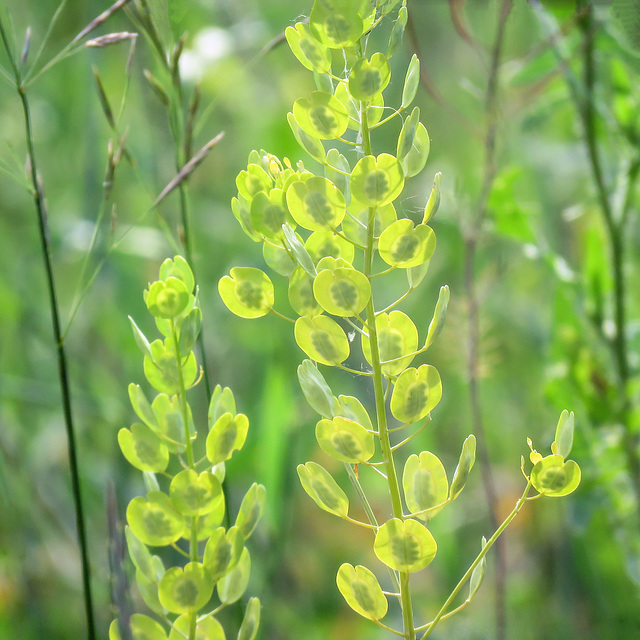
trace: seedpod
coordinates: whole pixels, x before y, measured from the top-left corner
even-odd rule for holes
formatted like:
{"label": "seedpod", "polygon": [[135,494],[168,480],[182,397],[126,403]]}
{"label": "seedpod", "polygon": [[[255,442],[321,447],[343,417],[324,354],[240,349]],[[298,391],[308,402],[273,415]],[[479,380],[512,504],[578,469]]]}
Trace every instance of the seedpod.
{"label": "seedpod", "polygon": [[126,518],[131,530],[140,541],[151,546],[165,546],[177,541],[181,537],[184,526],[183,515],[177,510],[170,497],[159,491],[151,491],[147,493],[146,499],[140,496],[133,499],[127,507]]}
{"label": "seedpod", "polygon": [[[394,310],[390,314],[380,313],[376,318],[376,329],[378,340],[380,360],[385,374],[391,376],[398,376],[412,361],[418,346],[418,331],[413,322],[407,315],[400,311]],[[365,359],[371,364],[371,352],[370,341],[366,336],[362,336],[362,348]]]}
{"label": "seedpod", "polygon": [[440,510],[448,497],[448,481],[445,469],[440,459],[431,452],[423,451],[418,455],[411,455],[406,461],[402,478],[402,482],[406,504],[412,514],[421,519],[426,520],[433,518]]}
{"label": "seedpod", "polygon": [[380,237],[378,248],[381,257],[388,265],[403,268],[416,267],[428,261],[435,250],[436,242],[435,234],[429,226],[421,224],[414,227],[413,222],[407,218],[398,220],[387,227]]}
{"label": "seedpod", "polygon": [[160,472],[165,470],[169,461],[169,452],[167,448],[153,431],[143,424],[135,423],[130,430],[123,428],[118,432],[118,442],[124,456],[130,464],[141,471]]}
{"label": "seedpod", "polygon": [[376,577],[370,570],[363,566],[353,566],[345,562],[340,568],[337,575],[337,586],[349,606],[360,615],[372,620],[379,620],[386,615],[388,608],[388,602]]}
{"label": "seedpod", "polygon": [[224,499],[220,483],[212,473],[206,471],[199,474],[191,469],[185,469],[177,474],[173,479],[170,485],[170,496],[177,509],[185,516],[200,516],[214,511]]}
{"label": "seedpod", "polygon": [[238,414],[234,416],[230,413],[226,413],[219,418],[211,428],[206,440],[206,455],[210,462],[214,465],[226,460],[230,459],[234,451],[239,450],[243,447],[247,435],[249,424],[248,418],[243,414]]}
{"label": "seedpod", "polygon": [[369,60],[363,57],[358,60],[353,67],[349,76],[348,85],[349,92],[355,99],[363,101],[371,101],[386,88],[390,80],[391,74],[389,62],[386,57],[381,53],[374,53]]}
{"label": "seedpod", "polygon": [[[359,103],[349,92],[348,85],[344,82],[340,82],[336,87],[334,95],[343,105],[346,109],[349,116],[348,128],[358,131],[360,127],[360,115],[358,107]],[[378,93],[372,99],[366,111],[368,125],[372,126],[376,124],[381,120],[384,110],[384,99],[382,93]]]}
{"label": "seedpod", "polygon": [[[225,635],[223,627],[217,619],[211,616],[199,620],[196,624],[196,640],[225,640]],[[188,637],[190,626],[190,617],[184,613],[174,621],[168,640],[183,640]]]}
{"label": "seedpod", "polygon": [[376,535],[374,543],[374,550],[376,555],[382,562],[396,571],[407,572],[416,572],[426,567],[435,557],[437,550],[437,545],[432,535],[427,528],[416,520],[409,519],[404,521],[394,517],[381,526]]}
{"label": "seedpod", "polygon": [[257,164],[251,163],[247,165],[247,169],[240,172],[236,179],[236,184],[240,197],[241,195],[249,204],[258,192],[269,192],[273,186],[273,181],[264,168]]}
{"label": "seedpod", "polygon": [[364,427],[353,420],[336,415],[332,420],[326,419],[320,420],[316,426],[316,437],[321,448],[329,455],[343,462],[353,464],[364,463],[372,457],[375,451],[375,444],[373,434]]}
{"label": "seedpod", "polygon": [[368,278],[360,272],[352,268],[338,268],[334,270],[327,269],[319,271],[313,283],[313,292],[316,299],[325,311],[336,316],[350,317],[359,314],[366,306],[371,296],[371,288]]}
{"label": "seedpod", "polygon": [[359,1],[343,2],[334,2],[330,0],[323,0],[319,2],[315,2],[310,16],[310,29],[325,46],[336,49],[355,45],[364,32],[365,26],[363,20],[354,10],[360,3]]}
{"label": "seedpod", "polygon": [[301,64],[311,71],[320,72],[325,72],[330,70],[331,66],[331,53],[328,48],[317,39],[312,32],[310,26],[304,23],[297,23],[294,27],[288,26],[285,31],[285,36],[292,51]]}
{"label": "seedpod", "polygon": [[258,598],[252,596],[249,600],[241,626],[238,635],[237,640],[254,640],[258,630],[260,619],[260,602]]}
{"label": "seedpod", "polygon": [[407,368],[397,379],[393,390],[390,405],[393,416],[401,422],[412,423],[424,418],[440,401],[442,394],[442,386],[440,377],[436,369],[430,365],[423,365],[418,368]]}
{"label": "seedpod", "polygon": [[296,181],[289,186],[286,196],[287,203],[290,213],[299,225],[311,231],[331,230],[339,226],[346,213],[346,207],[344,196],[330,180],[320,176],[310,178],[305,181]]}
{"label": "seedpod", "polygon": [[262,191],[256,194],[251,203],[250,212],[250,218],[253,228],[262,235],[271,240],[275,240],[282,236],[282,225],[286,222],[291,222],[291,218],[285,204],[284,193],[282,189],[274,188],[267,192]]}
{"label": "seedpod", "polygon": [[346,495],[333,478],[321,465],[310,461],[305,464],[298,465],[297,470],[302,486],[305,491],[316,503],[322,509],[340,517],[347,517],[349,506],[349,501]]}
{"label": "seedpod", "polygon": [[349,356],[350,350],[348,339],[342,328],[331,318],[322,315],[310,318],[302,317],[296,321],[294,332],[297,344],[312,360],[330,366],[335,366],[340,364]]}
{"label": "seedpod", "polygon": [[338,138],[346,131],[348,123],[348,114],[343,104],[331,94],[321,91],[317,91],[312,93],[309,99],[303,98],[297,100],[293,106],[293,113],[297,123],[303,131],[315,138],[326,140]]}
{"label": "seedpod", "polygon": [[240,558],[236,565],[217,582],[217,591],[221,602],[228,605],[240,599],[246,590],[249,580],[251,568],[251,561],[248,549],[245,547],[242,551]]}
{"label": "seedpod", "polygon": [[301,316],[315,316],[321,314],[322,310],[315,297],[313,291],[313,285],[314,279],[301,267],[296,267],[292,273],[289,281],[288,292],[289,301],[293,309]]}
{"label": "seedpod", "polygon": [[[358,206],[355,202],[354,206],[350,207],[342,223],[342,229],[344,234],[349,240],[363,247],[367,245],[368,227],[369,223],[370,211],[369,207]],[[376,207],[374,217],[374,240],[377,240],[385,229],[391,224],[397,220],[397,215],[393,204],[389,203],[382,206]]]}
{"label": "seedpod", "polygon": [[370,155],[363,158],[356,164],[351,175],[351,196],[364,206],[369,207],[382,206],[391,202],[399,196],[404,186],[404,174],[400,163],[394,156],[383,153],[376,157]]}
{"label": "seedpod", "polygon": [[[132,615],[129,621],[132,640],[167,640],[166,633],[159,623],[145,615],[136,613]],[[109,640],[122,640],[119,627],[119,619],[114,619],[109,628]]]}
{"label": "seedpod", "polygon": [[534,487],[538,492],[546,496],[553,497],[561,497],[569,494],[577,488],[580,482],[581,476],[581,471],[578,465],[572,460],[565,461],[562,455],[555,454],[546,457],[535,464],[531,473],[531,480]]}
{"label": "seedpod", "polygon": [[221,298],[230,311],[241,317],[248,318],[257,318],[266,315],[274,305],[274,288],[272,282],[265,273],[258,269],[250,267],[235,267],[230,270],[230,275],[222,278],[219,282],[218,287]]}
{"label": "seedpod", "polygon": [[158,594],[160,602],[164,608],[173,613],[186,614],[196,611],[205,606],[212,596],[214,585],[213,581],[201,563],[191,562],[183,568],[179,567],[170,568],[161,579],[158,586]]}
{"label": "seedpod", "polygon": [[292,112],[287,115],[287,120],[297,142],[309,155],[320,163],[324,163],[326,154],[324,147],[320,140],[308,134],[301,128]]}
{"label": "seedpod", "polygon": [[338,235],[333,231],[315,231],[310,235],[305,244],[305,247],[313,259],[316,263],[324,257],[329,256],[336,258],[341,258],[349,263],[353,262],[355,250],[353,245],[342,237]]}

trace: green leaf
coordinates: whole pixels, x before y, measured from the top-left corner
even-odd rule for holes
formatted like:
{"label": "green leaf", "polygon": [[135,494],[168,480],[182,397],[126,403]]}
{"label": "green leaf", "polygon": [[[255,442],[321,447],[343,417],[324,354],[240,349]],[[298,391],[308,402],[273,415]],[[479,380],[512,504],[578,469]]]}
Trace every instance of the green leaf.
{"label": "green leaf", "polygon": [[334,408],[336,404],[336,400],[324,378],[312,360],[304,360],[297,370],[298,377],[301,388],[306,399],[309,404],[320,416],[329,417],[334,415]]}
{"label": "green leaf", "polygon": [[433,187],[426,205],[422,222],[424,225],[435,215],[439,207],[441,199],[441,184],[442,174],[439,172],[435,174]]}
{"label": "green leaf", "polygon": [[156,317],[167,319],[176,318],[187,306],[189,302],[189,294],[184,283],[176,277],[170,277],[165,281],[157,281],[151,284],[149,290],[145,292],[145,302],[151,314]]}
{"label": "green leaf", "polygon": [[349,47],[357,43],[364,31],[364,24],[362,19],[354,10],[356,2],[328,0],[315,0],[310,17],[310,29],[325,46],[336,49]]}
{"label": "green leaf", "polygon": [[131,316],[128,316],[131,324],[135,340],[138,347],[142,353],[152,359],[150,344],[144,334],[139,328]]}
{"label": "green leaf", "polygon": [[386,615],[388,608],[388,603],[374,574],[364,566],[359,565],[355,567],[346,563],[339,568],[337,575],[337,586],[349,606],[357,613],[366,618],[373,620],[379,620]]}
{"label": "green leaf", "polygon": [[381,257],[387,264],[401,268],[407,268],[419,266],[431,258],[436,246],[436,238],[432,229],[428,226],[422,224],[415,226],[411,220],[405,218],[396,221],[386,228],[380,237],[378,249]]}
{"label": "green leaf", "polygon": [[[481,585],[484,576],[486,565],[486,554],[474,569],[471,576],[469,586],[469,594],[466,602],[470,602],[477,592]],[[483,535],[482,540],[482,551],[485,548],[487,541]]]}
{"label": "green leaf", "polygon": [[401,165],[394,156],[383,153],[376,157],[368,156],[361,158],[352,171],[351,180],[351,196],[364,206],[369,207],[381,206],[389,203],[396,199],[402,191],[404,184],[404,176]]}
{"label": "green leaf", "polygon": [[402,40],[408,19],[408,14],[406,6],[402,6],[398,12],[398,16],[392,28],[387,49],[387,57],[391,58],[397,49],[398,45]]}
{"label": "green leaf", "polygon": [[305,247],[312,258],[317,264],[323,257],[329,256],[335,258],[341,258],[351,264],[354,258],[355,250],[353,245],[342,237],[331,231],[315,231],[310,235],[305,244]]}
{"label": "green leaf", "polygon": [[230,413],[225,413],[214,424],[211,428],[206,440],[206,455],[210,462],[214,465],[226,460],[230,459],[235,450],[240,450],[244,445],[248,431],[249,423],[248,418],[243,414],[238,414],[234,416]]}
{"label": "green leaf", "polygon": [[289,112],[287,115],[287,120],[297,142],[309,155],[320,163],[324,163],[325,159],[325,150],[321,141],[305,132],[298,123],[293,113]]}
{"label": "green leaf", "polygon": [[208,425],[209,431],[220,417],[226,413],[237,414],[236,404],[233,392],[229,387],[222,388],[220,385],[216,385],[211,398],[208,411]]}
{"label": "green leaf", "polygon": [[217,586],[217,591],[221,602],[228,605],[240,599],[246,590],[249,581],[251,568],[251,561],[248,549],[245,547],[236,566],[218,581]]}
{"label": "green leaf", "polygon": [[405,464],[402,481],[406,503],[411,513],[416,514],[423,512],[416,516],[424,520],[432,519],[441,509],[438,505],[442,505],[447,500],[449,487],[446,472],[442,463],[437,456],[427,451],[423,451],[418,455],[410,455]]}
{"label": "green leaf", "polygon": [[581,478],[581,472],[580,468],[576,462],[572,460],[565,461],[562,455],[558,454],[554,454],[546,457],[535,464],[531,473],[531,480],[534,487],[540,494],[551,497],[560,497],[565,496],[573,492],[579,485]]}
{"label": "green leaf", "polygon": [[405,370],[397,379],[392,393],[390,405],[393,416],[401,422],[410,424],[424,418],[440,401],[442,394],[442,386],[440,377],[436,369],[430,365],[422,365],[417,369],[412,367]]}
{"label": "green leaf", "polygon": [[445,321],[450,295],[449,287],[445,284],[440,290],[434,313],[429,325],[427,335],[425,342],[425,348],[428,348],[435,340],[442,330]]}
{"label": "green leaf", "polygon": [[176,541],[181,537],[184,522],[181,513],[177,510],[169,497],[160,491],[150,491],[145,498],[140,496],[133,499],[127,507],[126,518],[128,523],[136,537],[142,542],[151,546],[166,546]]}
{"label": "green leaf", "polygon": [[257,525],[262,515],[266,499],[266,490],[264,486],[255,482],[248,490],[243,499],[237,515],[235,526],[237,526],[245,540],[251,536]]}
{"label": "green leaf", "polygon": [[274,288],[272,282],[264,272],[256,268],[250,267],[235,267],[230,270],[230,275],[222,278],[219,282],[218,287],[221,298],[230,311],[243,318],[257,318],[268,314],[274,303]]}
{"label": "green leaf", "polygon": [[222,527],[215,530],[209,539],[205,547],[203,562],[206,569],[213,580],[217,580],[234,567],[237,563],[244,548],[244,539],[238,527],[234,526],[227,531]]}
{"label": "green leaf", "polygon": [[290,278],[288,290],[288,295],[289,301],[293,309],[301,316],[314,316],[321,313],[322,309],[316,300],[313,294],[313,278],[305,271],[300,267],[296,267]]}
{"label": "green leaf", "polygon": [[158,556],[153,556],[154,565],[162,570],[160,576],[156,576],[153,580],[148,578],[137,569],[135,575],[136,583],[142,599],[149,609],[158,615],[166,615],[166,610],[162,606],[158,598],[158,590],[157,583],[164,573],[164,568],[162,562]]}
{"label": "green leaf", "polygon": [[179,350],[181,354],[187,354],[193,350],[201,329],[202,321],[202,313],[200,307],[194,307],[189,313],[180,323],[179,340]]}
{"label": "green leaf", "polygon": [[[212,616],[201,619],[197,622],[195,640],[225,640],[225,632],[220,622]],[[174,621],[168,640],[183,640],[189,636],[190,624],[191,619],[189,615],[183,614]]]}
{"label": "green leaf", "polygon": [[273,186],[273,181],[263,167],[254,163],[249,163],[246,169],[239,173],[236,179],[236,184],[239,194],[250,204],[255,195],[260,192],[269,192]]}
{"label": "green leaf", "polygon": [[305,67],[311,71],[324,72],[330,71],[331,65],[331,53],[328,48],[321,43],[313,34],[309,26],[304,23],[297,23],[294,27],[288,26],[285,31],[285,36],[290,48],[292,52],[301,63]]}
{"label": "green leaf", "polygon": [[437,545],[432,535],[426,527],[415,520],[410,519],[403,521],[397,518],[393,518],[381,526],[376,535],[374,543],[374,551],[376,555],[382,562],[396,571],[405,572],[416,572],[426,567],[435,557],[437,550]]}
{"label": "green leaf", "polygon": [[574,413],[563,410],[559,419],[556,430],[554,442],[552,445],[552,452],[561,456],[566,459],[572,449],[574,430]]}
{"label": "green leaf", "polygon": [[[398,143],[398,153],[404,173],[407,178],[412,177],[420,173],[426,164],[430,150],[430,139],[427,130],[421,122],[416,122],[415,129],[409,138],[402,139],[402,131]],[[401,143],[405,148],[401,151],[406,152],[401,156],[400,149]]]}
{"label": "green leaf", "polygon": [[[149,383],[159,392],[170,394],[177,394],[180,390],[180,377],[175,349],[172,338],[163,341],[157,340],[150,344],[154,358],[144,357],[144,374]],[[181,358],[182,381],[187,389],[195,382],[198,370],[195,356],[192,352],[185,360]]]}
{"label": "green leaf", "polygon": [[285,224],[283,227],[286,243],[298,264],[313,278],[316,276],[316,269],[313,260],[304,246],[300,238],[289,224]]}
{"label": "green leaf", "polygon": [[450,487],[449,500],[454,500],[460,493],[463,489],[465,485],[470,472],[474,465],[476,452],[476,440],[473,434],[467,437],[464,442],[458,464],[454,472],[453,478]]}
{"label": "green leaf", "polygon": [[402,104],[401,109],[406,109],[413,101],[416,95],[420,78],[420,62],[416,54],[414,54],[409,64],[405,80],[402,97]]}
{"label": "green leaf", "polygon": [[206,471],[199,474],[191,469],[185,469],[177,474],[170,483],[170,496],[177,509],[185,516],[199,516],[214,511],[218,506],[220,501],[224,500],[221,484],[211,472]]}
{"label": "green leaf", "polygon": [[[349,117],[348,128],[357,131],[360,129],[360,104],[349,92],[347,83],[341,81],[336,87],[334,95],[340,101],[347,111]],[[376,125],[382,118],[384,111],[384,98],[382,93],[377,93],[372,99],[366,109],[367,119],[367,123],[369,127]]]}
{"label": "green leaf", "polygon": [[259,628],[261,607],[259,599],[255,597],[249,599],[243,620],[237,636],[237,640],[254,640],[257,634]]}
{"label": "green leaf", "polygon": [[211,597],[213,592],[214,583],[202,565],[197,562],[190,562],[183,568],[174,566],[168,570],[159,582],[158,592],[160,603],[168,610],[173,613],[186,614],[193,614],[206,605]]}
{"label": "green leaf", "polygon": [[367,277],[362,273],[352,268],[338,268],[334,270],[326,269],[319,272],[313,283],[313,290],[315,298],[326,312],[336,316],[349,317],[359,314],[366,306],[371,296],[371,286]]}
{"label": "green leaf", "polygon": [[259,192],[253,199],[250,206],[250,215],[251,223],[254,229],[268,239],[275,240],[282,236],[282,226],[285,222],[289,222],[291,219],[285,205],[284,194],[283,189],[273,188],[268,194],[265,192]]}
{"label": "green leaf", "polygon": [[130,383],[128,389],[130,401],[135,412],[142,421],[148,426],[153,429],[157,429],[157,422],[150,404],[140,386],[133,383]]}
{"label": "green leaf", "polygon": [[343,194],[347,203],[349,199],[349,181],[351,170],[348,160],[337,149],[333,148],[327,152],[325,161],[324,172],[325,177],[330,180]]}
{"label": "green leaf", "polygon": [[316,503],[322,509],[340,517],[346,517],[348,513],[349,503],[347,496],[338,485],[331,475],[320,465],[310,461],[305,464],[298,465],[297,470],[302,486],[305,491]]}
{"label": "green leaf", "polygon": [[[342,229],[345,236],[350,240],[363,247],[366,247],[370,212],[369,207],[352,208],[348,210],[342,224]],[[397,216],[393,204],[390,203],[376,208],[374,216],[374,246],[383,231],[391,224],[397,220]]]}
{"label": "green leaf", "polygon": [[125,525],[125,536],[130,557],[135,567],[145,576],[150,580],[155,580],[155,573],[152,564],[152,557],[146,545],[141,542],[135,535],[129,526]]}
{"label": "green leaf", "polygon": [[336,139],[343,135],[347,128],[348,122],[348,114],[342,103],[329,93],[317,91],[311,94],[310,99],[300,98],[293,104],[293,114],[299,126],[308,134],[321,140]]}
{"label": "green leaf", "polygon": [[232,198],[231,204],[232,212],[240,224],[242,229],[250,238],[256,242],[260,242],[262,239],[260,235],[256,232],[251,223],[250,210],[251,202],[240,195],[236,198]]}
{"label": "green leaf", "polygon": [[186,437],[184,425],[183,411],[178,396],[171,398],[165,394],[159,394],[154,400],[152,407],[156,418],[157,426],[156,433],[162,437],[165,443],[172,452],[180,452],[184,451],[186,444]]}
{"label": "green leaf", "polygon": [[338,190],[336,186],[324,177],[312,177],[305,181],[298,181],[291,184],[287,191],[286,198],[288,206],[292,216],[299,225],[312,231],[332,230],[340,224],[346,213],[346,206],[343,194]]}
{"label": "green leaf", "polygon": [[[146,615],[135,613],[130,617],[130,627],[132,640],[167,640],[167,634],[159,623]],[[111,624],[109,630],[109,640],[121,640],[121,635],[119,629],[119,622],[116,618]]]}
{"label": "green leaf", "polygon": [[123,428],[118,433],[118,442],[124,456],[131,465],[142,471],[161,472],[165,470],[169,461],[169,453],[167,448],[153,432],[144,424],[134,423],[130,430]]}
{"label": "green leaf", "polygon": [[332,319],[322,315],[310,318],[302,317],[296,321],[294,333],[297,344],[312,360],[330,366],[335,366],[343,362],[349,356],[350,350],[348,339],[342,328]]}
{"label": "green leaf", "polygon": [[195,285],[195,281],[193,273],[187,261],[181,256],[177,255],[172,259],[166,259],[160,267],[159,272],[160,279],[166,282],[170,278],[176,278],[182,281],[189,293],[193,292]]}
{"label": "green leaf", "polygon": [[348,82],[348,86],[349,92],[355,99],[363,101],[370,101],[384,90],[389,83],[391,75],[390,66],[387,59],[383,54],[378,52],[373,54],[369,60],[363,57],[356,62],[351,71]]}
{"label": "green leaf", "polygon": [[[378,340],[380,360],[384,374],[395,377],[399,375],[410,364],[414,357],[413,353],[417,350],[418,342],[418,331],[411,319],[401,311],[395,310],[389,314],[381,313],[376,316],[376,329]],[[370,341],[366,336],[362,336],[361,341],[364,356],[368,363],[372,364]]]}
{"label": "green leaf", "polygon": [[321,448],[329,455],[340,461],[351,464],[364,463],[372,457],[375,451],[375,443],[373,434],[364,427],[351,419],[338,416],[331,420],[325,419],[319,421],[316,426],[316,437]]}

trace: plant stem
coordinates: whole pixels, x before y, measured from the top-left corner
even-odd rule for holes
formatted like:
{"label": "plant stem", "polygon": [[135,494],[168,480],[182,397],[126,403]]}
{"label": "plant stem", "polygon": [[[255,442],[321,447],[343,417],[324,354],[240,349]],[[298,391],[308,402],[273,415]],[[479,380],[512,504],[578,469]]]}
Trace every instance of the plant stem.
{"label": "plant stem", "polygon": [[524,491],[511,512],[506,518],[487,542],[479,554],[458,583],[445,602],[434,619],[428,626],[424,634],[419,640],[425,640],[431,633],[440,620],[442,620],[451,604],[460,592],[462,588],[471,577],[474,570],[479,564],[507,527],[519,512],[526,501],[529,492],[531,488],[531,480],[529,479]]}
{"label": "plant stem", "polygon": [[[497,513],[497,495],[482,413],[482,405],[479,386],[479,377],[480,310],[476,285],[475,262],[479,240],[482,234],[482,226],[487,213],[489,196],[497,172],[496,153],[497,124],[498,72],[504,39],[505,28],[511,7],[511,0],[503,0],[501,7],[496,35],[493,45],[485,102],[486,131],[484,144],[485,150],[484,175],[475,215],[465,239],[464,280],[468,309],[468,378],[472,425],[472,429],[477,438],[478,454],[485,493],[489,509],[489,515],[492,528],[496,528],[498,524]],[[506,637],[505,585],[506,581],[506,553],[501,540],[496,548],[495,598],[496,638],[502,640]]]}
{"label": "plant stem", "polygon": [[[184,424],[185,438],[187,461],[189,468],[195,471],[195,465],[189,425],[189,408],[182,367],[182,359],[179,347],[179,339],[175,324],[175,320],[172,317],[171,322],[172,337],[174,341],[178,379],[178,393],[182,410]],[[198,557],[197,516],[192,516],[189,555],[191,562],[198,562]],[[195,640],[197,623],[197,612],[190,612],[189,640]]]}
{"label": "plant stem", "polygon": [[0,34],[14,72],[15,84],[22,106],[32,191],[37,217],[39,234],[49,297],[49,302],[58,366],[58,373],[67,439],[72,491],[80,553],[85,612],[87,620],[87,633],[89,640],[95,640],[97,636],[96,631],[91,587],[90,564],[84,512],[81,491],[81,485],[74,425],[73,423],[71,393],[66,355],[61,327],[59,308],[49,242],[49,232],[44,192],[37,168],[30,109],[26,91],[19,69],[13,57],[3,23],[0,20]]}
{"label": "plant stem", "polygon": [[585,40],[583,51],[585,95],[583,101],[573,91],[573,97],[581,117],[591,170],[596,189],[598,200],[608,237],[614,290],[613,295],[615,334],[610,344],[613,359],[616,367],[618,392],[620,400],[618,409],[620,422],[624,425],[624,446],[628,469],[634,489],[637,514],[640,519],[640,456],[637,451],[638,439],[632,432],[629,424],[631,405],[629,394],[630,369],[629,365],[626,334],[627,329],[626,314],[626,282],[624,273],[625,239],[624,217],[617,221],[614,215],[602,168],[597,140],[594,101],[594,91],[596,80],[596,73],[594,55],[594,45],[596,30],[592,3],[582,0],[582,16],[578,24],[583,32]]}
{"label": "plant stem", "polygon": [[[401,495],[390,442],[387,420],[383,377],[376,324],[376,315],[372,295],[366,307],[367,323],[369,330],[369,336],[378,432],[391,500],[393,517],[404,521]],[[399,572],[401,603],[404,633],[407,640],[415,640],[415,634],[409,580],[409,572]],[[367,242],[364,265],[364,273],[369,279],[372,273],[374,249],[374,224],[376,207],[370,207],[367,231]],[[361,101],[360,114],[360,131],[364,155],[371,155],[371,143],[366,110],[367,104]]]}

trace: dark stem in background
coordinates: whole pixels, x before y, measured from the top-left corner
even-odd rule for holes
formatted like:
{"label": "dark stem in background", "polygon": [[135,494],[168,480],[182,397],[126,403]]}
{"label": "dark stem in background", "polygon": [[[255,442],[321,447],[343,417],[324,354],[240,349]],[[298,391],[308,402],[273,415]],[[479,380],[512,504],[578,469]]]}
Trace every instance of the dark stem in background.
{"label": "dark stem in background", "polygon": [[[630,367],[628,357],[626,333],[627,328],[626,313],[626,284],[624,272],[625,246],[625,215],[616,220],[603,173],[597,140],[594,101],[594,90],[596,82],[596,73],[594,55],[596,28],[593,12],[593,6],[590,1],[582,0],[579,6],[583,12],[578,24],[583,33],[584,39],[583,57],[584,95],[582,100],[573,87],[571,92],[582,122],[585,141],[591,170],[596,189],[598,201],[608,237],[614,288],[613,296],[615,335],[609,343],[616,369],[618,391],[620,402],[618,409],[618,418],[624,426],[624,445],[627,464],[633,485],[636,501],[636,510],[640,519],[640,457],[637,450],[637,436],[632,433],[630,423],[631,400],[629,396]],[[629,176],[631,183],[637,178],[638,168],[636,163],[630,169]],[[625,202],[623,207],[628,207],[629,203]]]}
{"label": "dark stem in background", "polygon": [[81,560],[85,611],[87,620],[88,640],[97,640],[90,577],[90,566],[84,512],[81,494],[81,486],[74,425],[72,416],[71,393],[66,356],[61,328],[58,302],[49,244],[49,232],[43,186],[38,172],[35,153],[30,108],[25,88],[2,22],[0,20],[0,34],[14,73],[16,88],[21,101],[24,118],[25,134],[34,202],[37,215],[40,241],[46,276],[54,338],[57,355],[62,404],[67,438],[72,490]]}
{"label": "dark stem in background", "polygon": [[[485,101],[486,133],[484,139],[485,160],[481,189],[475,210],[475,214],[464,237],[465,250],[464,261],[464,283],[468,308],[468,380],[471,411],[472,429],[476,436],[479,461],[492,529],[497,529],[499,522],[497,511],[497,495],[494,476],[487,444],[483,418],[480,390],[479,357],[480,329],[480,312],[476,282],[475,260],[482,231],[482,226],[487,214],[488,200],[497,171],[496,148],[498,109],[498,76],[506,23],[511,9],[511,0],[502,0],[496,34],[492,49]],[[496,541],[495,606],[496,640],[506,640],[505,586],[506,582],[506,554],[504,542],[501,538]]]}

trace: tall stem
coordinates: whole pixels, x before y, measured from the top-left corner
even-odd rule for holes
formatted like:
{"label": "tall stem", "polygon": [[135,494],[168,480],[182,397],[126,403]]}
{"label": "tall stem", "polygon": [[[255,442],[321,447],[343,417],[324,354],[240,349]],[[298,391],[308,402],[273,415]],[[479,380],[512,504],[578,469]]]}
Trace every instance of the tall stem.
{"label": "tall stem", "polygon": [[[366,313],[373,374],[373,379],[378,432],[392,506],[393,517],[404,520],[400,490],[389,437],[382,369],[380,355],[376,324],[376,318],[373,295],[366,306]],[[399,572],[399,577],[404,634],[408,640],[415,640],[415,634],[409,580],[409,572]],[[372,272],[374,249],[374,224],[376,208],[372,206],[369,210],[369,216],[367,230],[367,241],[364,265],[364,273],[369,279]],[[367,104],[361,101],[360,116],[361,125],[360,130],[364,155],[371,155],[371,145],[366,108]]]}
{"label": "tall stem", "polygon": [[[195,464],[189,426],[189,408],[187,397],[186,388],[184,382],[182,357],[180,351],[178,334],[173,317],[171,323],[172,336],[174,344],[178,377],[178,393],[183,416],[186,449],[187,461],[189,468],[195,471]],[[198,562],[199,558],[198,555],[197,516],[192,516],[189,555],[192,562]],[[195,640],[196,634],[197,616],[197,612],[192,612],[190,616],[189,635],[188,640]]]}
{"label": "tall stem", "polygon": [[[479,377],[480,311],[476,283],[475,263],[478,245],[482,232],[482,226],[487,213],[488,200],[497,170],[496,152],[498,97],[498,73],[504,38],[505,27],[511,8],[511,0],[503,0],[500,11],[497,30],[493,46],[485,99],[486,130],[484,144],[485,150],[484,173],[481,189],[476,208],[475,215],[465,239],[464,280],[468,310],[468,358],[467,369],[471,410],[472,428],[477,438],[478,455],[486,498],[489,508],[490,526],[495,529],[498,525],[497,510],[497,496],[493,471],[487,443],[482,412]],[[506,555],[503,542],[499,541],[496,548],[495,598],[496,640],[504,640],[506,633],[505,587],[506,583]]]}
{"label": "tall stem", "polygon": [[631,401],[629,394],[630,369],[629,365],[626,333],[627,329],[626,312],[626,284],[624,271],[625,241],[624,217],[618,221],[614,216],[613,209],[605,181],[598,147],[594,103],[594,91],[596,80],[594,49],[596,29],[592,3],[585,0],[581,4],[583,13],[579,24],[583,32],[585,41],[583,50],[585,95],[582,101],[575,92],[573,96],[582,120],[584,135],[592,174],[596,189],[599,204],[608,237],[614,290],[613,297],[615,334],[611,342],[612,355],[616,367],[618,392],[620,400],[618,408],[620,422],[625,426],[624,441],[625,455],[635,494],[638,517],[640,518],[640,456],[637,450],[638,440],[636,435],[632,433],[629,422],[630,418]]}
{"label": "tall stem", "polygon": [[39,175],[34,147],[31,114],[25,86],[22,82],[21,74],[16,63],[3,24],[0,20],[0,33],[14,73],[16,87],[22,106],[33,198],[37,216],[39,234],[49,297],[49,302],[58,366],[58,373],[67,440],[72,490],[80,552],[85,613],[87,620],[87,632],[89,640],[95,640],[97,636],[96,631],[91,587],[90,564],[77,451],[77,447],[72,412],[71,391],[68,372],[68,366],[61,327],[59,310],[49,242],[49,230],[43,189]]}

